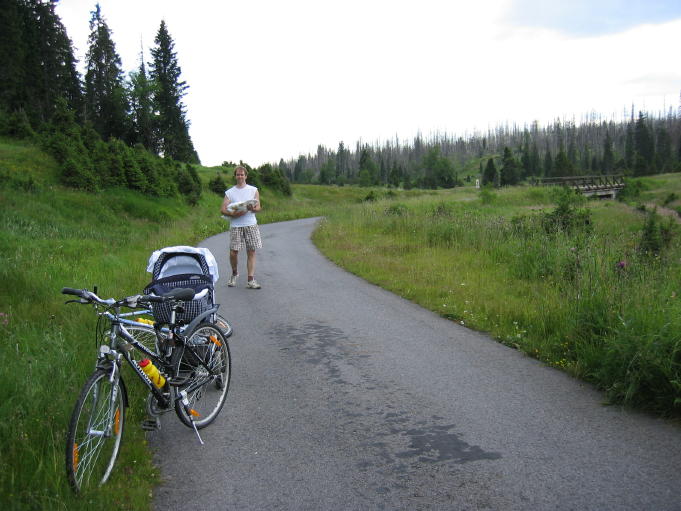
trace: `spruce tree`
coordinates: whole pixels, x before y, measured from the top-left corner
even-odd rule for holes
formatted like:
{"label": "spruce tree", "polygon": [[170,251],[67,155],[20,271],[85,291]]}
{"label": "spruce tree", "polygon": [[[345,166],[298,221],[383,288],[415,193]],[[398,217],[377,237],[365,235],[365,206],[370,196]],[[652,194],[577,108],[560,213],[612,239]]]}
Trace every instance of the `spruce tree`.
{"label": "spruce tree", "polygon": [[544,177],[554,177],[554,161],[550,149],[547,148],[544,158]]}
{"label": "spruce tree", "polygon": [[0,107],[10,112],[23,111],[34,126],[49,120],[56,111],[58,98],[65,98],[68,107],[77,111],[80,106],[81,93],[79,76],[77,70],[71,42],[61,21],[54,11],[54,3],[37,0],[0,0]]}
{"label": "spruce tree", "polygon": [[643,112],[639,112],[639,117],[636,122],[634,130],[634,147],[638,157],[635,157],[634,164],[635,173],[638,175],[643,175],[651,173],[654,156],[654,141],[652,135],[648,126],[647,117]]}
{"label": "spruce tree", "polygon": [[103,139],[107,140],[111,137],[128,140],[129,132],[129,120],[127,114],[127,101],[123,81],[120,58],[116,51],[111,32],[102,15],[99,4],[95,4],[95,10],[91,12],[90,27],[90,34],[88,40],[89,47],[86,56],[85,91],[85,119],[90,122]]}
{"label": "spruce tree", "polygon": [[536,141],[533,141],[531,150],[530,155],[530,176],[536,176],[541,173],[541,169],[540,156]]}
{"label": "spruce tree", "polygon": [[625,164],[628,169],[632,169],[634,165],[634,155],[635,151],[634,138],[634,133],[632,123],[628,123],[626,131],[624,154],[624,160]]}
{"label": "spruce tree", "polygon": [[612,140],[610,136],[610,133],[606,133],[606,137],[604,142],[603,153],[602,168],[604,174],[612,174],[614,167],[614,156],[612,146]]}
{"label": "spruce tree", "polygon": [[518,164],[513,155],[509,147],[505,147],[502,159],[502,167],[500,170],[500,184],[503,186],[509,186],[516,185],[520,180]]}
{"label": "spruce tree", "polygon": [[532,175],[531,165],[531,156],[529,146],[529,134],[525,134],[525,139],[521,147],[521,160],[522,178]]}
{"label": "spruce tree", "polygon": [[572,175],[574,171],[572,164],[568,158],[566,153],[561,143],[561,145],[555,159],[554,175],[558,177],[563,177]]}
{"label": "spruce tree", "polygon": [[155,40],[156,46],[151,50],[152,58],[150,65],[150,76],[154,83],[153,104],[157,113],[156,130],[160,150],[165,157],[189,163],[199,163],[199,159],[189,135],[189,124],[186,118],[186,109],[182,101],[188,88],[186,82],[180,80],[181,71],[174,48],[174,43],[167,29],[165,21],[161,21]]}
{"label": "spruce tree", "polygon": [[349,151],[346,149],[343,141],[340,141],[338,147],[336,155],[336,183],[342,184],[347,180],[349,173]]}
{"label": "spruce tree", "polygon": [[494,186],[498,183],[497,175],[498,173],[493,158],[489,158],[485,167],[485,169],[482,175],[482,186],[489,185]]}
{"label": "spruce tree", "polygon": [[302,182],[304,177],[305,163],[305,156],[300,155],[295,165],[293,173],[294,182],[298,183]]}
{"label": "spruce tree", "polygon": [[42,42],[41,53],[44,64],[43,71],[45,78],[45,102],[47,112],[51,114],[55,110],[56,98],[61,97],[66,100],[68,107],[77,112],[81,111],[82,94],[80,76],[76,67],[77,61],[74,55],[72,44],[61,21],[54,11],[56,2],[50,2],[42,5],[41,19],[45,21],[42,30]]}
{"label": "spruce tree", "polygon": [[672,144],[670,135],[665,126],[661,125],[657,128],[656,137],[656,145],[657,149],[655,153],[655,169],[658,173],[669,172],[672,167]]}
{"label": "spruce tree", "polygon": [[399,187],[401,179],[401,172],[396,162],[393,162],[391,168],[388,179],[388,184],[391,186],[396,188]]}
{"label": "spruce tree", "polygon": [[26,54],[30,51],[27,34],[25,28],[25,22],[31,19],[30,12],[25,3],[14,0],[0,0],[0,38],[0,107],[10,112],[16,111],[23,108],[26,104],[26,87],[25,89],[27,67],[26,62]]}
{"label": "spruce tree", "polygon": [[135,143],[139,143],[155,154],[158,154],[158,146],[153,127],[153,116],[154,114],[152,101],[153,91],[153,83],[148,79],[142,51],[140,53],[140,64],[138,70],[130,74],[129,89],[130,104]]}

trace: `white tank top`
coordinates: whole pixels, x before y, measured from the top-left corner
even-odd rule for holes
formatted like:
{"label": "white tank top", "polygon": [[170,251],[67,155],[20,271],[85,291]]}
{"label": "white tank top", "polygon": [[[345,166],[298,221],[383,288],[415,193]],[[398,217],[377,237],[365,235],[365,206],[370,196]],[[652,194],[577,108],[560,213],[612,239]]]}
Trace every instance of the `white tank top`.
{"label": "white tank top", "polygon": [[[242,202],[248,200],[255,199],[257,188],[248,184],[242,188],[238,188],[235,186],[227,190],[225,194],[229,199],[231,203]],[[245,215],[238,217],[230,217],[230,227],[243,227],[257,224],[257,219],[255,213],[248,211]]]}

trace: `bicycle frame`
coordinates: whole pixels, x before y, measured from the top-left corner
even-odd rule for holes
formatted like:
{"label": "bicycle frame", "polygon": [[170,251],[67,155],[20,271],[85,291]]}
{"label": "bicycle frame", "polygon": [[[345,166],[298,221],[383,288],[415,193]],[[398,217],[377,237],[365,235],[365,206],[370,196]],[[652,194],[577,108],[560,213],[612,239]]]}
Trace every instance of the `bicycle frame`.
{"label": "bicycle frame", "polygon": [[137,375],[144,383],[157,400],[162,407],[167,407],[171,404],[168,399],[160,389],[153,384],[149,378],[142,370],[138,363],[130,355],[129,350],[123,349],[118,350],[118,337],[119,335],[128,343],[152,359],[158,364],[163,364],[163,360],[155,353],[150,350],[134,338],[125,328],[117,317],[118,314],[112,314],[108,311],[100,314],[105,316],[110,322],[112,327],[111,329],[109,345],[104,345],[100,346],[100,353],[97,366],[104,368],[101,361],[106,361],[105,364],[111,364],[111,372],[110,381],[112,382],[119,377],[121,358],[125,359]]}
{"label": "bicycle frame", "polygon": [[[117,357],[120,365],[120,356],[122,356],[154,395],[159,403],[163,407],[169,406],[169,402],[163,393],[156,387],[142,370],[139,365],[130,355],[128,350],[117,351],[117,336],[119,335],[132,346],[151,358],[155,362],[165,368],[169,364],[157,353],[153,352],[134,338],[125,328],[126,324],[144,328],[154,332],[158,336],[158,331],[154,326],[122,318],[117,310],[115,315],[109,312],[102,313],[110,322],[112,326],[111,334],[110,349],[113,355]],[[181,328],[171,330],[169,327],[164,327],[159,330],[170,339],[171,334],[177,338],[182,345],[183,349],[189,352],[197,363],[207,370],[210,375],[217,375],[214,369],[207,366],[202,357],[198,356],[192,345],[186,342],[180,333],[184,331],[193,331],[194,327],[206,318],[217,311],[217,307],[203,313],[188,325]],[[183,391],[190,392],[204,384],[198,380]],[[176,397],[172,400],[182,399],[180,397]]]}

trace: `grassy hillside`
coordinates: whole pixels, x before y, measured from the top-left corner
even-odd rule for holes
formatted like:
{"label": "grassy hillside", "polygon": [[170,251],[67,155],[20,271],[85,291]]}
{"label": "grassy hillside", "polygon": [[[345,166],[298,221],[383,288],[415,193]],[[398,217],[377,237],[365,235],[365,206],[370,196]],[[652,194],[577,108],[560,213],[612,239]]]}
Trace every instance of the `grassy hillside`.
{"label": "grassy hillside", "polygon": [[[94,193],[69,190],[57,185],[57,164],[33,144],[0,138],[0,281],[0,331],[5,342],[0,343],[0,389],[5,397],[0,405],[0,506],[4,509],[147,509],[158,475],[150,460],[142,430],[138,426],[144,416],[144,389],[131,377],[127,379],[133,402],[120,457],[110,483],[95,494],[75,499],[66,483],[64,471],[64,439],[71,410],[82,384],[94,367],[97,344],[94,338],[96,318],[91,309],[75,305],[65,306],[61,287],[98,287],[100,295],[119,297],[140,292],[150,278],[145,269],[150,252],[164,246],[193,244],[228,227],[218,213],[223,196],[205,190],[197,206],[191,207],[179,199],[149,197],[123,188]],[[305,185],[296,189],[292,198],[264,189],[260,192],[264,210],[258,217],[261,223],[328,214],[330,204],[358,204],[371,191],[352,187],[324,189]],[[199,174],[206,183],[218,169],[198,168]]]}

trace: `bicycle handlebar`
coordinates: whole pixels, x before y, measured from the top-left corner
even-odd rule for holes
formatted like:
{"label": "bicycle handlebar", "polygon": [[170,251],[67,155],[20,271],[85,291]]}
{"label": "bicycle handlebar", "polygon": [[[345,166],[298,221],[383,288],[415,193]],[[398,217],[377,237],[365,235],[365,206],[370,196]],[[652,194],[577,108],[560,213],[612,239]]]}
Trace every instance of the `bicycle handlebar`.
{"label": "bicycle handlebar", "polygon": [[132,308],[138,307],[138,303],[158,303],[184,301],[192,300],[195,294],[195,290],[188,288],[179,288],[172,291],[161,296],[151,295],[135,295],[124,298],[118,301],[112,298],[104,300],[92,292],[85,289],[79,289],[64,287],[61,291],[62,294],[72,295],[80,297],[80,303],[88,303],[95,302],[104,305],[111,306],[117,304]]}

